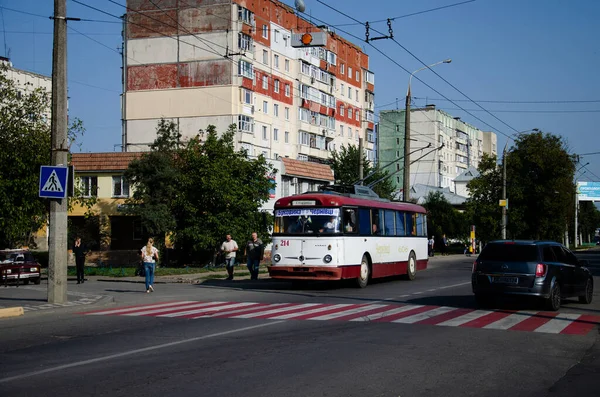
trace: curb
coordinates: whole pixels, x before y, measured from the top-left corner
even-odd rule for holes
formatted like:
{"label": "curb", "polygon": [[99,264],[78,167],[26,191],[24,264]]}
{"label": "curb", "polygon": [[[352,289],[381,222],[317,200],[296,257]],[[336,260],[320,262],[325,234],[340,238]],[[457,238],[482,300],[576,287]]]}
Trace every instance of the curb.
{"label": "curb", "polygon": [[12,307],[10,308],[6,308],[0,309],[0,318],[7,318],[20,316],[24,315],[24,312],[23,307]]}

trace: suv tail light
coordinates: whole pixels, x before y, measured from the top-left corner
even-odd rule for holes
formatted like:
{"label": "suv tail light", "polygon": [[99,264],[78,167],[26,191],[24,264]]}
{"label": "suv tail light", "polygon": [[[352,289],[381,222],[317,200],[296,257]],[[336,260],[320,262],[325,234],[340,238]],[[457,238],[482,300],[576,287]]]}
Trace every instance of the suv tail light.
{"label": "suv tail light", "polygon": [[536,277],[543,277],[546,275],[547,271],[547,265],[543,264],[537,264],[536,269],[536,274],[535,272]]}
{"label": "suv tail light", "polygon": [[477,268],[477,261],[474,261],[473,264],[472,269],[472,273],[475,273]]}

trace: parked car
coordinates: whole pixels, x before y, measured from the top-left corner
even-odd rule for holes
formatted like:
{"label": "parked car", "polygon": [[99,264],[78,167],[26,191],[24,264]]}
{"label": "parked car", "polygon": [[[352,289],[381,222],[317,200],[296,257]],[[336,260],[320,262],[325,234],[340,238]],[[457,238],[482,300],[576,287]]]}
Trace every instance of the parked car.
{"label": "parked car", "polygon": [[548,309],[555,311],[559,309],[563,298],[578,297],[580,302],[588,304],[592,302],[593,292],[593,276],[587,268],[588,264],[587,260],[580,260],[568,249],[559,243],[547,241],[515,241],[501,240],[490,242],[485,246],[473,265],[472,274],[472,290],[479,304],[488,305],[491,297],[503,295],[516,295],[540,297],[545,300]]}
{"label": "parked car", "polygon": [[14,250],[0,250],[0,282],[5,283],[12,282],[28,284],[30,281],[36,284],[40,284],[41,278],[41,265],[36,261],[31,252],[26,250],[16,249]]}

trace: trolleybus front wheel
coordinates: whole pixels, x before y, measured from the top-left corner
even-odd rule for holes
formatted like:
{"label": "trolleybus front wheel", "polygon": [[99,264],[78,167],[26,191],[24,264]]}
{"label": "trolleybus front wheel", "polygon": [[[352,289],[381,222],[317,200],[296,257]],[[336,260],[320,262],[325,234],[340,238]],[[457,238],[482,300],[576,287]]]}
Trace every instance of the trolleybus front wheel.
{"label": "trolleybus front wheel", "polygon": [[367,286],[370,276],[370,264],[368,259],[366,255],[363,255],[361,262],[360,268],[360,272],[359,276],[356,280],[357,284],[357,286],[361,288],[365,288]]}

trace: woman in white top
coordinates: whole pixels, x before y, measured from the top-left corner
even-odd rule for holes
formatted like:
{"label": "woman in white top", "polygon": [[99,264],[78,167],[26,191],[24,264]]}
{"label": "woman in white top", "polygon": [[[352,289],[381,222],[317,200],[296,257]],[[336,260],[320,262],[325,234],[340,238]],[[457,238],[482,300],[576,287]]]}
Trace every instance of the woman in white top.
{"label": "woman in white top", "polygon": [[154,292],[153,285],[154,279],[155,265],[159,258],[158,250],[153,245],[154,242],[152,238],[149,238],[146,246],[142,247],[141,251],[141,255],[142,261],[144,265],[146,290],[147,293]]}

